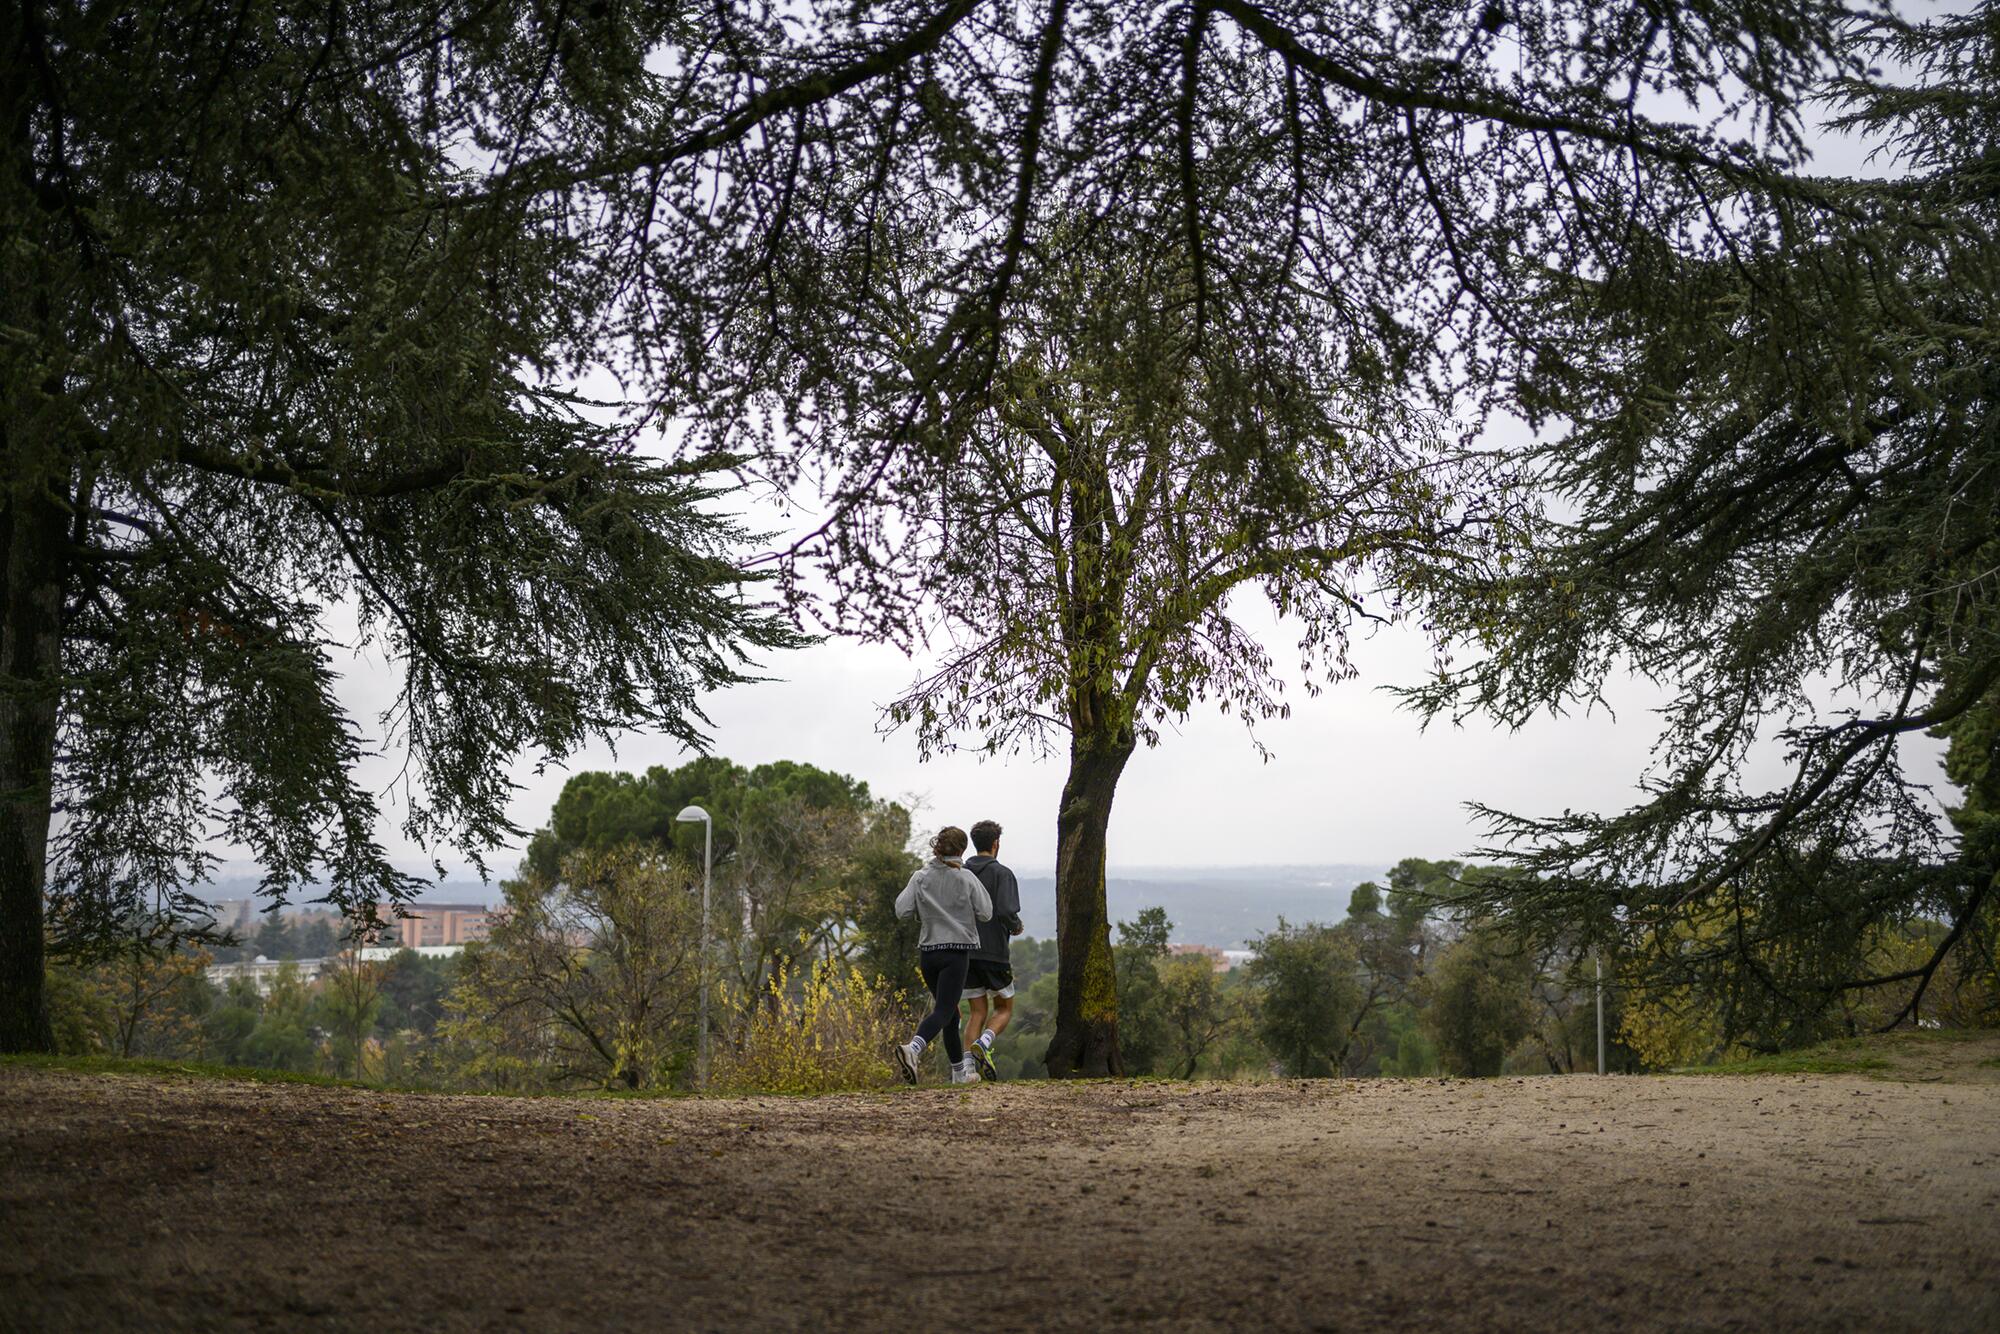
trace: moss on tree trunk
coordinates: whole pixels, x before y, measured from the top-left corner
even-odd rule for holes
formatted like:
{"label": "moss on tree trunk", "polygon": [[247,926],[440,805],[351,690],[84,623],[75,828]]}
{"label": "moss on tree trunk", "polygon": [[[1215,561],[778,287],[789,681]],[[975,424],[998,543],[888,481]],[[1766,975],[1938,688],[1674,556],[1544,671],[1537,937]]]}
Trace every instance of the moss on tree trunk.
{"label": "moss on tree trunk", "polygon": [[1059,811],[1056,880],[1059,957],[1056,1028],[1044,1061],[1052,1078],[1109,1076],[1124,1073],[1118,1045],[1116,976],[1110,942],[1105,876],[1107,831],[1116,785],[1133,748],[1132,741],[1097,741],[1080,737],[1072,747],[1071,764]]}

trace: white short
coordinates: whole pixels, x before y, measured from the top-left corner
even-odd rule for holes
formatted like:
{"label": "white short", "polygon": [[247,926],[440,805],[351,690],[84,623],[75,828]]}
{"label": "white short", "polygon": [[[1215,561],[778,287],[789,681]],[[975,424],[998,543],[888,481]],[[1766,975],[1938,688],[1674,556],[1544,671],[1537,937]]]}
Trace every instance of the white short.
{"label": "white short", "polygon": [[961,998],[967,1000],[990,997],[1011,999],[1015,994],[1015,987],[1011,982],[1002,988],[967,988],[961,991]]}

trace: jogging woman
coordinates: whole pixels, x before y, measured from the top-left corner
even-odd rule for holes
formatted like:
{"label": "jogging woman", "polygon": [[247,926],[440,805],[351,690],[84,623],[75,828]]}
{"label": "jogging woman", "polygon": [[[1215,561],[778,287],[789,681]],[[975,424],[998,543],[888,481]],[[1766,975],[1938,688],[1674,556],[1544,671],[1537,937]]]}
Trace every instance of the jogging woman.
{"label": "jogging woman", "polygon": [[942,1034],[954,1084],[980,1082],[974,1063],[962,1050],[958,1009],[971,955],[979,941],[978,922],[990,920],[993,908],[986,888],[960,862],[969,841],[963,829],[946,826],[932,842],[933,859],[915,873],[894,904],[899,919],[915,914],[920,922],[919,965],[924,982],[934,996],[934,1007],[921,1023],[912,1041],[895,1048],[895,1058],[905,1082],[917,1083],[919,1062],[926,1048]]}

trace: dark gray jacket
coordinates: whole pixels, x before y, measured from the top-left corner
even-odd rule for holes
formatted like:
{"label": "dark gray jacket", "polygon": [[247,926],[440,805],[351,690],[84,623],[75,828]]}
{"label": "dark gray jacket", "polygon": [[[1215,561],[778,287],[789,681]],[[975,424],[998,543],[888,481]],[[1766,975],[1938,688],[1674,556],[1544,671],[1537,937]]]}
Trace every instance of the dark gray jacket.
{"label": "dark gray jacket", "polygon": [[976,960],[1006,964],[1010,962],[1009,937],[1022,931],[1020,894],[1017,879],[1011,870],[990,856],[976,854],[965,861],[964,867],[976,876],[989,893],[992,905],[991,919],[979,922],[979,940],[972,956]]}

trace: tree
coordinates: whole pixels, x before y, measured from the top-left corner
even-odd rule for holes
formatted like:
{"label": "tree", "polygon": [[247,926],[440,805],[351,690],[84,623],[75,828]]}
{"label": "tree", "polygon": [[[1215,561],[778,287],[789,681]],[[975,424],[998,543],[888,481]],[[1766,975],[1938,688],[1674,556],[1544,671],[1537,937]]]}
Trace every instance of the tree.
{"label": "tree", "polygon": [[429,958],[407,948],[395,952],[381,967],[379,982],[382,998],[381,1026],[386,1031],[414,1030],[425,1037],[432,1036],[443,1013],[445,1000],[451,989],[454,964],[450,958]]}
{"label": "tree", "polygon": [[[1169,1055],[1171,1035],[1161,982],[1161,965],[1169,956],[1169,937],[1173,927],[1162,907],[1144,908],[1134,921],[1118,923],[1119,939],[1114,951],[1117,992],[1124,1006],[1121,1055],[1134,1073],[1153,1073],[1164,1065]],[[1062,1073],[1052,1066],[1051,1075]]]}
{"label": "tree", "polygon": [[[1193,433],[1234,464],[1193,488],[1197,500],[1245,497],[1234,555],[1288,565],[1249,576],[1306,601],[1350,595],[1376,550],[1292,565],[1293,507],[1318,479],[1273,444],[1329,410],[1359,444],[1464,403],[1476,412],[1541,357],[1579,354],[1562,310],[1534,299],[1556,275],[1592,266],[1630,267],[1629,241],[1654,213],[1700,197],[1708,174],[1759,181],[1798,151],[1798,98],[1838,57],[1844,5],[1717,4],[1671,23],[1652,4],[1422,7],[1391,15],[1358,0],[1213,0],[1154,8],[1073,0],[996,12],[971,0],[899,0],[858,21],[844,5],[720,6],[702,21],[665,25],[613,135],[601,143],[552,138],[460,192],[462,204],[561,199],[564,235],[603,263],[611,328],[631,339],[631,373],[648,391],[634,414],[688,413],[690,454],[754,454],[757,475],[817,503],[823,518],[768,562],[824,623],[908,646],[972,589],[937,559],[943,513],[954,535],[979,532],[986,511],[937,504],[984,468],[996,393],[1009,430],[1033,429],[1032,363],[1051,311],[1074,310],[1063,274],[1126,260],[1156,324],[1141,369],[1197,392]],[[1270,703],[1266,665],[1239,655],[1205,576],[1188,587],[1188,634],[1174,613],[1120,627],[1124,514],[1104,510],[1111,487],[1086,460],[1057,508],[1105,549],[1070,565],[1086,579],[1067,624],[1035,605],[1068,684],[1025,691],[1006,708],[1020,718],[1057,704],[1075,772],[1058,816],[1066,983],[1052,1057],[1060,1071],[1116,1068],[1116,996],[1097,866],[1116,780],[1161,700],[1199,702],[1204,684],[1254,716]],[[1704,117],[1714,87],[1737,91],[1737,136],[1659,122],[1638,108],[1677,103]],[[1382,492],[1361,488],[1337,529],[1369,532]],[[1295,375],[1301,357],[1339,369],[1343,402]],[[1214,630],[1214,652],[1154,661],[1149,641],[1180,648]],[[1102,341],[1124,312],[1087,302]],[[1412,484],[1387,509],[1425,508],[1422,487]],[[1398,411],[1355,414],[1371,391]]]}
{"label": "tree", "polygon": [[1979,896],[1978,901],[1960,904],[1947,930],[1939,932],[1931,950],[1911,968],[1884,970],[1887,976],[1914,983],[1907,1008],[1914,1018],[1936,969],[1948,956],[1956,959],[1944,1008],[1963,1020],[1975,1020],[1991,1026],[2000,1021],[2000,698],[1988,698],[1939,730],[1947,739],[1946,776],[1961,789],[1961,802],[1945,811],[1959,837],[1957,862],[1966,871],[1967,899]]}
{"label": "tree", "polygon": [[920,862],[909,850],[911,840],[909,814],[899,806],[891,806],[880,824],[878,836],[870,840],[852,857],[851,876],[856,961],[867,977],[887,982],[893,989],[904,991],[914,1006],[923,992],[918,956],[921,924],[915,915],[901,919],[895,912],[895,899]]}
{"label": "tree", "polygon": [[[1599,699],[1606,674],[1623,663],[1668,691],[1665,740],[1640,802],[1627,810],[1548,817],[1493,811],[1496,847],[1534,875],[1469,897],[1468,908],[1512,917],[1525,931],[1631,944],[1629,981],[1728,997],[1719,1040],[1796,1041],[1837,1023],[1852,991],[1895,993],[1886,1022],[1907,1022],[1954,951],[1993,941],[1994,863],[1964,824],[1953,842],[1898,747],[1923,730],[1979,733],[2000,701],[2000,448],[1991,368],[2000,360],[2000,207],[1987,150],[2000,110],[2000,6],[1989,2],[1916,25],[1884,15],[1855,23],[1855,52],[1891,72],[1852,73],[1825,86],[1840,126],[1884,150],[1895,171],[1884,179],[1706,176],[1703,207],[1660,212],[1637,235],[1633,267],[1597,267],[1551,293],[1598,355],[1545,362],[1523,381],[1523,401],[1552,425],[1530,466],[1538,483],[1569,498],[1561,521],[1550,515],[1511,578],[1473,587],[1441,613],[1484,649],[1413,696],[1431,713],[1486,709],[1506,722]],[[1927,920],[1943,924],[1924,959],[1884,956],[1899,931]],[[1776,742],[1789,772],[1768,790],[1752,782],[1748,757]],[[1977,809],[1975,763],[1951,774]],[[1707,220],[1726,214],[1746,222],[1718,233]]]}
{"label": "tree", "polygon": [[1359,967],[1359,996],[1338,1058],[1342,1073],[1352,1075],[1376,1072],[1385,1054],[1399,1041],[1387,1019],[1390,1009],[1412,1005],[1436,936],[1429,917],[1439,902],[1439,891],[1456,880],[1465,868],[1458,862],[1433,862],[1412,858],[1401,861],[1390,871],[1388,893],[1370,881],[1357,887],[1350,897],[1347,914],[1339,928],[1352,939]]}
{"label": "tree", "polygon": [[[724,885],[732,920],[741,921],[744,929],[730,934],[725,956],[733,962],[734,984],[746,1003],[769,992],[769,979],[780,971],[804,974],[804,960],[837,958],[855,950],[858,916],[904,886],[917,861],[908,851],[910,828],[908,813],[894,803],[870,801],[866,785],[808,766],[783,762],[753,770],[742,808],[736,848]],[[892,980],[898,989],[910,989],[908,975]]]}
{"label": "tree", "polygon": [[1425,1011],[1425,1021],[1447,1072],[1472,1076],[1498,1075],[1509,1052],[1531,1031],[1533,1018],[1530,996],[1533,974],[1531,962],[1521,946],[1488,924],[1478,923],[1469,928],[1439,959],[1429,979],[1430,1002]]}
{"label": "tree", "polygon": [[299,1072],[309,1071],[314,1063],[316,1043],[308,1029],[309,994],[294,962],[281,965],[264,1000],[261,1016],[247,1043],[248,1061],[254,1067]]}
{"label": "tree", "polygon": [[1223,994],[1212,962],[1200,954],[1189,954],[1168,959],[1159,966],[1160,1009],[1168,1035],[1169,1072],[1182,1080],[1193,1078],[1204,1057],[1229,1030],[1232,1020],[1232,1008]]}
{"label": "tree", "polygon": [[1550,1073],[1564,1074],[1596,1069],[1599,995],[1602,991],[1606,1070],[1613,1071],[1636,1069],[1636,1054],[1622,1039],[1627,1001],[1625,989],[1619,985],[1618,956],[1602,957],[1603,971],[1598,973],[1599,954],[1569,942],[1534,949],[1531,955],[1530,997],[1533,1014],[1530,1036],[1540,1049]]}
{"label": "tree", "polygon": [[1385,1017],[1386,1033],[1378,1068],[1383,1076],[1408,1078],[1435,1075],[1440,1068],[1436,1046],[1425,1031],[1424,1023],[1414,1006],[1404,1005],[1392,1009]]}
{"label": "tree", "polygon": [[344,1063],[352,1079],[364,1078],[364,1055],[368,1041],[373,1037],[383,1001],[379,966],[362,958],[359,938],[354,939],[349,948],[333,958],[321,976],[320,1010],[330,1026],[336,1073]]}
{"label": "tree", "polygon": [[525,858],[528,871],[549,879],[559,875],[562,859],[579,850],[605,851],[635,843],[700,857],[704,833],[700,825],[678,826],[677,815],[686,805],[699,804],[714,817],[713,848],[716,864],[725,867],[735,850],[742,790],[748,781],[746,771],[721,756],[700,756],[674,769],[654,765],[643,774],[589,771],[567,779],[553,807],[547,825],[530,841]]}
{"label": "tree", "polygon": [[204,1018],[202,1037],[204,1058],[228,1065],[248,1065],[251,1038],[258,1026],[263,1003],[249,978],[232,978],[217,1003]]}
{"label": "tree", "polygon": [[116,1031],[116,1017],[108,997],[99,989],[90,985],[84,970],[55,964],[49,968],[46,986],[48,1005],[57,1052],[66,1055],[98,1054],[104,1051],[108,1035]]}
{"label": "tree", "polygon": [[[0,1046],[47,1045],[39,998],[45,870],[62,899],[59,942],[88,936],[98,903],[173,897],[201,860],[210,773],[226,792],[224,834],[252,843],[281,893],[323,871],[344,909],[408,892],[372,839],[374,808],[348,776],[359,745],[334,702],[314,607],[346,597],[407,670],[391,725],[416,760],[415,831],[476,849],[504,831],[502,761],[524,747],[564,754],[589,735],[636,721],[696,733],[695,691],[735,675],[734,643],[779,643],[780,631],[742,608],[694,475],[746,447],[760,476],[825,492],[827,519],[780,554],[785,572],[831,579],[830,620],[907,643],[923,616],[906,580],[929,538],[892,517],[948,478],[1044,265],[1066,261],[1052,229],[1079,216],[1102,253],[1148,254],[1185,278],[1192,359],[1248,348],[1215,368],[1221,426],[1254,422],[1279,396],[1263,360],[1299,341],[1289,304],[1310,291],[1328,314],[1303,326],[1365,380],[1476,400],[1565,345],[1566,315],[1530,300],[1550,278],[1600,265],[1645,278],[1632,239],[1712,179],[1762,181],[1796,149],[1799,97],[1838,56],[1844,4],[1715,3],[1669,22],[1652,3],[1421,7],[1389,16],[1360,0],[1225,0],[1150,8],[1082,0],[1000,11],[972,0],[893,0],[859,19],[851,6],[390,4],[359,9],[252,0],[217,41],[206,9],[186,2],[118,12],[40,2],[0,19],[10,163],[0,197],[10,236],[5,391],[6,702],[0,715],[0,783],[14,814],[0,833]],[[691,413],[685,469],[652,464],[549,385],[562,372],[609,361],[635,386],[626,428]],[[919,310],[883,302],[882,272],[913,254],[935,254],[949,273]],[[1655,121],[1641,106],[1705,106],[1721,85],[1738,92],[1738,136]],[[75,813],[50,858],[55,788]],[[1090,995],[1093,1046],[1104,1049],[1108,997]]]}
{"label": "tree", "polygon": [[655,849],[629,844],[607,851],[582,850],[568,856],[556,881],[531,873],[505,883],[506,907],[481,948],[463,954],[461,996],[476,1020],[504,1021],[519,1016],[557,1081],[585,1081],[630,1088],[648,1088],[675,1076],[695,1048],[697,1006],[702,984],[697,870]]}
{"label": "tree", "polygon": [[5,337],[0,358],[0,1052],[49,1048],[44,951],[88,958],[137,910],[188,923],[217,838],[252,850],[277,901],[319,881],[335,909],[360,917],[413,892],[376,840],[377,801],[353,776],[372,742],[337,700],[331,643],[374,644],[401,678],[379,739],[408,750],[409,833],[476,856],[508,835],[506,763],[525,750],[560,757],[591,737],[642,724],[698,745],[700,691],[740,678],[743,651],[797,640],[744,598],[729,553],[739,533],[701,509],[710,466],[649,460],[557,384],[598,355],[602,273],[568,233],[561,192],[477,202],[466,194],[538,142],[600,143],[648,81],[646,58],[672,17],[603,6],[542,24],[535,6],[337,5],[251,0],[219,23],[192,1],[119,9],[29,1],[0,15],[0,100],[7,128],[0,185]]}
{"label": "tree", "polygon": [[176,948],[169,924],[141,918],[130,921],[115,951],[107,951],[83,976],[83,985],[102,1000],[101,1012],[109,1022],[99,1039],[103,1050],[126,1059],[138,1055],[170,1057],[186,1055],[199,1045],[203,1019],[215,995],[203,972],[212,959],[205,950]]}
{"label": "tree", "polygon": [[[947,659],[890,710],[934,745],[969,730],[987,747],[1067,750],[1070,772],[1057,814],[1057,910],[1065,956],[1051,1072],[1118,1071],[1117,997],[1101,875],[1106,829],[1123,766],[1165,719],[1209,703],[1253,720],[1283,713],[1269,660],[1226,614],[1230,590],[1255,587],[1306,622],[1304,658],[1339,677],[1349,617],[1415,605],[1461,504],[1499,491],[1425,476],[1418,442],[1460,396],[1476,406],[1538,356],[1576,351],[1539,293],[1549,273],[1623,261],[1633,217],[1699,194],[1701,171],[1750,176],[1794,148],[1795,94],[1834,58],[1837,9],[1790,10],[1780,34],[1759,9],[1709,8],[1700,24],[1665,24],[1644,7],[1557,6],[1521,20],[1501,6],[1422,10],[1398,22],[1365,5],[1203,3],[1147,9],[1053,0],[998,24],[948,4],[828,71],[808,18],[788,56],[810,68],[743,109],[789,150],[727,154],[742,210],[718,227],[711,208],[648,229],[649,244],[705,257],[718,313],[703,351],[710,445],[761,449],[781,483],[816,488],[824,520],[777,558],[779,567],[830,583],[827,623],[906,645],[943,622],[955,632]],[[1633,111],[1643,89],[1696,106],[1719,80],[1740,87],[1761,140],[1746,144],[1650,122]]]}
{"label": "tree", "polygon": [[296,933],[296,950],[300,958],[326,958],[336,954],[337,935],[333,923],[325,915],[314,915],[301,923]]}
{"label": "tree", "polygon": [[62,1052],[105,1053],[122,1058],[143,1057],[176,1058],[198,1054],[215,993],[203,973],[210,960],[205,951],[162,947],[157,924],[136,924],[117,951],[104,954],[91,967],[54,967],[48,982],[52,1020]]}
{"label": "tree", "polygon": [[1314,923],[1293,925],[1280,918],[1277,928],[1253,940],[1255,955],[1248,967],[1248,980],[1257,995],[1256,1025],[1258,1036],[1291,1075],[1305,1077],[1335,1074],[1349,1036],[1349,1025],[1361,992],[1355,977],[1357,963],[1352,942],[1336,928]]}
{"label": "tree", "polygon": [[[687,804],[701,805],[714,820],[714,925],[732,992],[747,1005],[758,1003],[773,972],[805,955],[843,955],[868,948],[859,923],[869,920],[879,942],[899,939],[892,902],[916,864],[908,852],[909,814],[899,804],[876,801],[859,779],[785,760],[747,769],[708,755],[673,769],[656,766],[642,775],[588,772],[567,781],[546,827],[530,842],[525,863],[529,875],[559,879],[562,860],[577,850],[607,851],[633,845],[669,851],[698,864],[702,851],[703,828],[674,818]],[[883,973],[897,989],[910,987],[912,972]],[[877,947],[878,964],[896,966],[893,947]]]}
{"label": "tree", "polygon": [[1055,940],[1022,936],[1011,939],[1010,954],[1016,989],[1014,1016],[1003,1041],[997,1044],[992,1055],[1003,1080],[1039,1079],[1048,1077],[1043,1055],[1054,1028],[1059,950]]}
{"label": "tree", "polygon": [[[1715,3],[1678,22],[1641,3],[1426,6],[1388,13],[1358,0],[1221,0],[1137,9],[1103,0],[1054,0],[997,14],[971,0],[884,5],[862,25],[842,6],[806,2],[778,14],[725,4],[709,22],[664,35],[652,97],[636,99],[613,147],[551,142],[468,194],[526,199],[592,182],[605,202],[583,218],[624,285],[619,313],[655,382],[656,404],[699,413],[704,443],[747,441],[764,452],[777,482],[818,484],[827,517],[784,555],[835,583],[834,613],[871,632],[907,638],[913,628],[905,578],[923,561],[882,560],[900,527],[883,513],[925,501],[963,460],[961,425],[980,412],[1009,345],[1077,236],[1108,253],[1143,255],[1187,276],[1191,360],[1252,346],[1282,362],[1297,330],[1287,305],[1301,289],[1328,295],[1327,319],[1306,325],[1358,365],[1420,393],[1465,381],[1483,390],[1532,361],[1553,339],[1525,299],[1553,273],[1624,262],[1636,223],[1701,191],[1703,171],[1753,179],[1797,152],[1800,95],[1837,59],[1846,8]],[[1653,119],[1654,105],[1708,117],[1717,86],[1737,92],[1736,137]],[[914,256],[932,256],[944,276],[916,306],[885,295],[884,279]],[[1251,420],[1273,381],[1252,373],[1230,394],[1237,422]]]}
{"label": "tree", "polygon": [[[1470,462],[1440,454],[1428,425],[1327,359],[1323,343],[1298,339],[1282,361],[1266,348],[1214,349],[1196,366],[1183,353],[1198,336],[1189,274],[1156,270],[1143,258],[1086,252],[1074,269],[1053,276],[999,369],[991,412],[967,424],[966,461],[920,519],[934,541],[923,584],[954,633],[950,652],[887,711],[891,721],[913,724],[926,754],[973,732],[981,752],[1067,753],[1069,770],[1057,816],[1056,898],[1064,962],[1051,1074],[1101,1074],[1123,1070],[1104,881],[1105,848],[1117,785],[1136,749],[1197,708],[1216,707],[1250,725],[1289,713],[1272,659],[1235,617],[1231,600],[1255,594],[1299,620],[1307,689],[1347,676],[1347,629],[1358,614],[1386,620],[1398,600],[1420,603],[1430,564],[1477,558],[1489,513],[1459,497],[1478,471]],[[1262,378],[1268,390],[1246,420],[1230,420],[1234,394],[1246,378]],[[1302,300],[1287,320],[1312,328],[1327,313]],[[1010,608],[1004,619],[989,614],[996,595]]]}
{"label": "tree", "polygon": [[271,960],[296,959],[299,955],[295,935],[290,922],[282,912],[275,909],[266,912],[254,938],[255,955]]}

